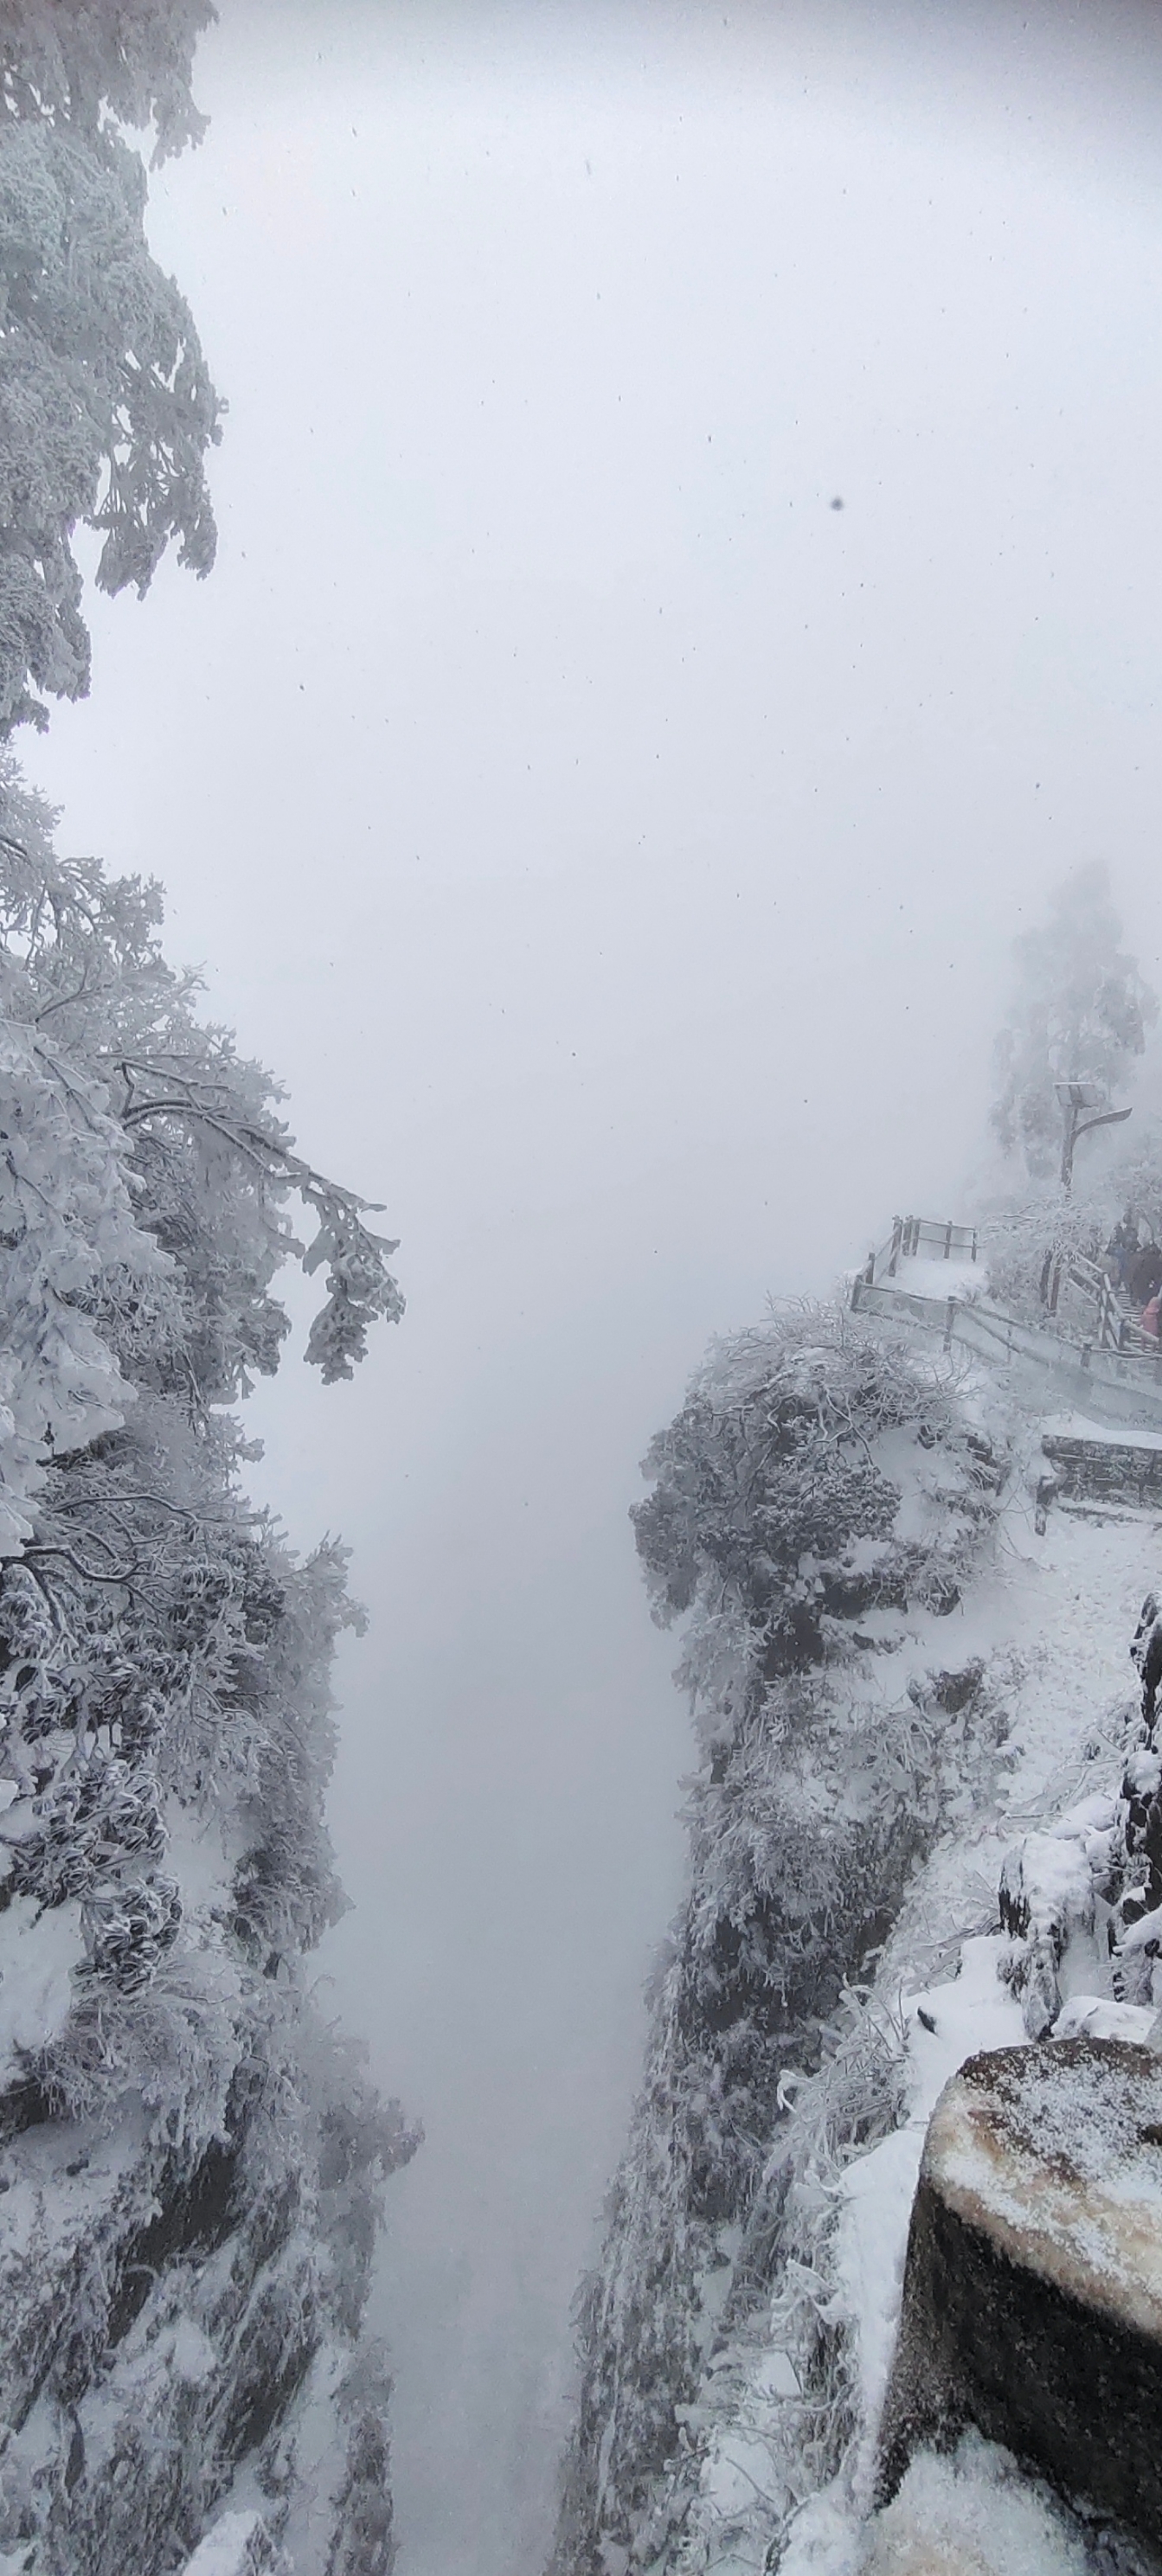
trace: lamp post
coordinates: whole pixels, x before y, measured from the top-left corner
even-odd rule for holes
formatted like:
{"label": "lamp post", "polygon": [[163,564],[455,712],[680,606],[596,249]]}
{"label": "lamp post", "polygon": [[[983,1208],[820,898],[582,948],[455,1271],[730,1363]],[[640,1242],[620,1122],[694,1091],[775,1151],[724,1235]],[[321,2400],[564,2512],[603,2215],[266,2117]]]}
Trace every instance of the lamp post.
{"label": "lamp post", "polygon": [[1077,1081],[1055,1082],[1055,1090],[1063,1115],[1064,1128],[1060,1177],[1063,1188],[1067,1193],[1071,1187],[1075,1146],[1080,1137],[1098,1127],[1124,1121],[1132,1114],[1131,1109],[1111,1110],[1105,1105],[1109,1096],[1096,1084]]}

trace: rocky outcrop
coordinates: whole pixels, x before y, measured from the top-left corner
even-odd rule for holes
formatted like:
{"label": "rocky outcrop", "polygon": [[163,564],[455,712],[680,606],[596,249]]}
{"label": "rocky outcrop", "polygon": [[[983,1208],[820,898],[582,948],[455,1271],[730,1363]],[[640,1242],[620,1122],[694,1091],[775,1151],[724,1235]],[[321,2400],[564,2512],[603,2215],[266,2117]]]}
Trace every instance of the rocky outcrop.
{"label": "rocky outcrop", "polygon": [[931,2120],[911,2222],[899,2343],[881,2434],[880,2500],[891,2498],[918,2448],[949,2445],[967,2424],[1031,2462],[1068,2493],[1086,2498],[1153,2543],[1162,2542],[1162,2460],[1156,2432],[1162,2413],[1162,2059],[1125,2041],[1078,2038],[1038,2047],[992,2052],[971,2059],[945,2088]]}

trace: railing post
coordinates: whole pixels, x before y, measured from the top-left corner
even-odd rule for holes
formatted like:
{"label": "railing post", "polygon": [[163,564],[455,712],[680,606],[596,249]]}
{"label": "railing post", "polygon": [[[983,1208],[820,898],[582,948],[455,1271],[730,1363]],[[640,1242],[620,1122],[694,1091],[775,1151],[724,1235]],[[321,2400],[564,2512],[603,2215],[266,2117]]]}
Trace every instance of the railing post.
{"label": "railing post", "polygon": [[888,1269],[888,1277],[896,1277],[898,1261],[900,1256],[903,1227],[902,1219],[897,1215],[893,1221],[892,1243]]}
{"label": "railing post", "polygon": [[978,1240],[977,1229],[973,1227],[971,1239],[971,1259],[973,1264],[976,1264],[978,1252]]}
{"label": "railing post", "polygon": [[951,1256],[953,1229],[952,1221],[947,1221],[945,1227],[945,1235],[944,1256],[945,1260],[949,1260]]}

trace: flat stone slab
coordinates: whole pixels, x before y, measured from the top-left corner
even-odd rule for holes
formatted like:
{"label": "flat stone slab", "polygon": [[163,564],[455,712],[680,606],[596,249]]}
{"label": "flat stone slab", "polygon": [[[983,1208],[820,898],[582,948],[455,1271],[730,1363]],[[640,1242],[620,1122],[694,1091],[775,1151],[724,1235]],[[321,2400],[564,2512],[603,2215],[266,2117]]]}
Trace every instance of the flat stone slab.
{"label": "flat stone slab", "polygon": [[1066,2493],[1087,2498],[1157,2545],[1162,2533],[1162,2057],[1130,2041],[1083,2036],[972,2057],[945,2088],[930,2121],[910,2229],[899,2340],[881,2436],[880,2498],[893,2495],[918,2447],[950,2444],[967,2424],[1037,2466]]}

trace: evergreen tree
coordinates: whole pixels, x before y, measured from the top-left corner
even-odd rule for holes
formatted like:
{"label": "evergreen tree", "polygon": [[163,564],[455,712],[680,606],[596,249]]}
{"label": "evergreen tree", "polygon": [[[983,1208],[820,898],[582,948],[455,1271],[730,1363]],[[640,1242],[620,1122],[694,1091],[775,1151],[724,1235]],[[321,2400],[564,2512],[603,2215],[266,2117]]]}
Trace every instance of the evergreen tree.
{"label": "evergreen tree", "polygon": [[1010,1020],[995,1044],[997,1089],[990,1121],[1006,1155],[1021,1157],[1033,1178],[1049,1178],[1059,1165],[1063,1116],[1054,1084],[1073,1080],[1093,1083],[1110,1095],[1125,1081],[1158,1015],[1158,1000],[1123,947],[1121,926],[1111,901],[1107,869],[1095,864],[1078,871],[1058,888],[1044,923],[1015,941],[1017,987]]}

